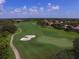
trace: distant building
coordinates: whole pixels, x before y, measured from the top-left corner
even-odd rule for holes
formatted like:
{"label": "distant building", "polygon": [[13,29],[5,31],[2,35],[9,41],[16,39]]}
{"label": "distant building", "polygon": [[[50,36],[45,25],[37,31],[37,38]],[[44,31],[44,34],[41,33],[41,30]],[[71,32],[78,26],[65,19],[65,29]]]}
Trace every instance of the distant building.
{"label": "distant building", "polygon": [[79,31],[79,25],[75,27],[74,28],[74,29]]}

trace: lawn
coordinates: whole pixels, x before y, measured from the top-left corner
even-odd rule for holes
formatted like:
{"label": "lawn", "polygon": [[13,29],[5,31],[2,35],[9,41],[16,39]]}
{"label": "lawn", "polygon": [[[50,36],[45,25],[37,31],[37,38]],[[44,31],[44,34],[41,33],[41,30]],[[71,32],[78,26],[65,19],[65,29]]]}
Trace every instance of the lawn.
{"label": "lawn", "polygon": [[[55,54],[56,53],[58,53],[56,52],[66,48],[69,49],[67,48],[72,48],[73,43],[72,42],[77,36],[78,38],[78,34],[73,32],[66,32],[62,30],[58,30],[51,27],[42,27],[38,25],[37,25],[35,21],[30,21],[28,22],[22,22],[17,24],[19,28],[20,27],[21,28],[23,32],[20,33],[16,35],[14,39],[14,43],[19,50],[20,54],[21,52],[22,59],[49,59],[50,57],[51,56]],[[32,41],[27,41],[25,42],[19,40],[25,35],[27,34],[32,34],[38,36],[36,38],[31,40]]]}
{"label": "lawn", "polygon": [[[14,53],[13,52],[9,44],[9,55],[8,59],[15,59]],[[11,35],[8,36],[9,41],[10,43]]]}

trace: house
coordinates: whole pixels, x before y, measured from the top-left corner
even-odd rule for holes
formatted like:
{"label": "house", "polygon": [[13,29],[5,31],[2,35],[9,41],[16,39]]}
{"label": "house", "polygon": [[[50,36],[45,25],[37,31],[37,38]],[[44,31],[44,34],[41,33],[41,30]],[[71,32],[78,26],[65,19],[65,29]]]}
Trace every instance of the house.
{"label": "house", "polygon": [[77,32],[79,32],[79,25],[75,27],[74,26],[74,30]]}

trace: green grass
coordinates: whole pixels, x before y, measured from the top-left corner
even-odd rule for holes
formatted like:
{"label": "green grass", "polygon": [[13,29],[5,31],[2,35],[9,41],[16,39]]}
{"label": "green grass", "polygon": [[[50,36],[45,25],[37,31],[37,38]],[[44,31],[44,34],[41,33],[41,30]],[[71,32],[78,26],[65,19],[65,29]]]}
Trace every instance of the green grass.
{"label": "green grass", "polygon": [[15,59],[14,53],[13,53],[11,48],[9,46],[9,55],[8,59]]}
{"label": "green grass", "polygon": [[64,48],[67,47],[72,47],[72,42],[70,40],[63,38],[53,38],[55,37],[51,38],[53,37],[42,36],[36,40],[43,43],[45,43],[52,44],[57,46],[60,47]]}
{"label": "green grass", "polygon": [[[8,59],[15,59],[14,53],[13,52],[9,44],[9,55]],[[11,35],[9,35],[8,38],[9,42],[11,38]]]}
{"label": "green grass", "polygon": [[[8,59],[15,59],[14,55],[11,49],[10,46],[8,46],[8,48],[5,48],[5,50],[1,50],[4,51],[4,54],[6,54],[6,56],[8,56]],[[10,41],[10,35],[6,37],[0,37],[0,47],[3,45],[3,46],[9,45],[9,41]],[[5,51],[6,50],[6,51]],[[0,53],[1,53],[1,52]]]}
{"label": "green grass", "polygon": [[[23,32],[16,35],[14,39],[14,43],[19,50],[20,54],[21,52],[22,59],[47,59],[52,55],[56,53],[58,51],[62,49],[67,48],[67,49],[72,47],[72,41],[79,35],[77,33],[71,32],[66,32],[62,30],[58,30],[51,27],[42,27],[37,25],[36,22],[32,21],[28,22],[23,22],[18,24],[18,25],[23,31]],[[19,40],[25,35],[27,34],[33,34],[37,36],[35,39],[33,39],[30,41],[23,42]]]}

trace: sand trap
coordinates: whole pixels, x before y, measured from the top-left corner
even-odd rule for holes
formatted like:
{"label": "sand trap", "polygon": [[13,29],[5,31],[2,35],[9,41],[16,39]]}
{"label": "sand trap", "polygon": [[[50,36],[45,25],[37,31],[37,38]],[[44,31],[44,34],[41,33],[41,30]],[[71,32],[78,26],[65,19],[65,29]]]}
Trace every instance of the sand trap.
{"label": "sand trap", "polygon": [[35,35],[25,35],[24,37],[19,40],[23,41],[27,41],[31,40],[37,36]]}

